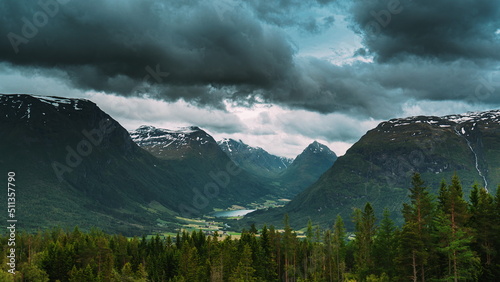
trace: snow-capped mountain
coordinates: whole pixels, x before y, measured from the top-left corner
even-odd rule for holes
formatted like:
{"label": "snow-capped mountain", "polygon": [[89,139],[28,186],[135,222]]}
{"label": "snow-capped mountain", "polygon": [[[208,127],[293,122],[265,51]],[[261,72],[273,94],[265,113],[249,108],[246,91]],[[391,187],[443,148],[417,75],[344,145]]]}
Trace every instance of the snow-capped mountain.
{"label": "snow-capped mountain", "polygon": [[[95,106],[95,104],[90,101],[83,99],[78,99],[64,98],[52,96],[25,95],[23,94],[13,94],[11,95],[0,95],[0,104],[6,109],[1,113],[6,118],[17,120],[28,120],[37,115],[45,116],[48,112],[46,109],[54,110],[63,113],[70,113],[74,111],[81,111],[87,108]],[[43,107],[50,104],[51,108]]]}
{"label": "snow-capped mountain", "polygon": [[301,155],[306,153],[308,152],[314,154],[323,154],[326,156],[331,156],[334,161],[337,157],[336,154],[327,147],[327,146],[320,143],[316,141],[315,141],[309,145],[303,152]]}
{"label": "snow-capped mountain", "polygon": [[[488,136],[490,132],[498,130],[500,122],[500,110],[493,110],[482,112],[472,112],[456,115],[449,115],[440,117],[432,116],[425,116],[411,117],[399,119],[393,119],[379,125],[378,130],[387,133],[391,132],[389,128],[414,126],[420,124],[425,124],[434,128],[438,128],[452,132],[458,136],[462,137],[471,153],[474,157],[474,167],[481,179],[484,186],[488,188],[488,178],[489,170],[486,165],[484,151],[483,137]],[[416,131],[412,135],[422,134],[422,131]],[[441,172],[447,168],[444,167],[438,171]],[[397,138],[391,138],[391,141],[395,141]]]}
{"label": "snow-capped mountain", "polygon": [[190,156],[207,154],[212,155],[217,146],[217,144],[212,136],[196,126],[184,127],[173,130],[157,128],[152,126],[143,125],[137,129],[130,132],[133,141],[143,148],[144,148],[157,157],[164,159],[182,159]]}
{"label": "snow-capped mountain", "polygon": [[180,128],[173,130],[157,128],[152,126],[142,126],[130,132],[132,139],[141,147],[159,159],[171,165],[191,188],[202,193],[214,188],[215,182],[218,186],[216,195],[208,195],[213,198],[209,205],[221,208],[225,208],[234,204],[245,205],[273,192],[267,183],[237,166],[219,146],[212,136],[198,127],[194,126]]}
{"label": "snow-capped mountain", "polygon": [[292,163],[291,168],[297,168],[307,166],[312,166],[312,163],[320,169],[324,169],[321,173],[327,169],[331,167],[337,158],[336,154],[332,151],[326,146],[316,141],[315,141],[304,149],[302,153],[297,156]]}
{"label": "snow-capped mountain", "polygon": [[28,231],[55,226],[73,226],[77,223],[81,228],[88,229],[92,226],[97,227],[109,232],[120,232],[126,234],[137,234],[149,231],[157,225],[156,219],[174,220],[173,214],[179,211],[178,203],[189,203],[193,196],[192,191],[171,168],[155,158],[134,143],[125,129],[95,104],[87,100],[29,95],[0,95],[0,171],[12,171],[18,175],[16,185],[22,188],[22,200],[18,204],[19,217],[24,218],[23,229]]}
{"label": "snow-capped mountain", "polygon": [[[485,125],[492,124],[496,124],[500,122],[500,110],[490,110],[492,111],[478,112],[469,112],[464,114],[452,115],[440,116],[442,117],[434,116],[417,116],[402,118],[392,119],[386,122],[382,122],[378,127],[383,128],[387,128],[411,125],[412,124],[421,124],[419,123],[427,124],[432,126],[444,128],[460,126],[471,125],[469,128],[474,128],[476,124],[480,123]],[[465,131],[461,133],[465,135]]]}
{"label": "snow-capped mountain", "polygon": [[270,177],[276,176],[286,170],[293,160],[288,158],[276,156],[271,154],[259,147],[253,147],[246,144],[241,140],[237,140],[225,138],[217,142],[220,148],[238,165],[244,169],[257,175]]}
{"label": "snow-capped mountain", "polygon": [[[449,182],[455,173],[460,177],[464,195],[468,196],[474,183],[493,191],[500,182],[500,110],[441,116],[421,116],[393,119],[381,123],[375,128],[369,131],[327,170],[320,179],[291,201],[281,212],[289,214],[292,223],[304,226],[309,218],[314,218],[326,225],[331,224],[331,219],[337,215],[347,218],[352,214],[352,207],[362,208],[369,201],[378,213],[379,219],[384,208],[389,208],[394,215],[400,215],[399,211],[403,202],[407,201],[408,190],[411,186],[411,177],[414,172],[420,173],[427,186],[437,192],[443,179]],[[279,214],[269,214],[265,217],[281,218]],[[401,223],[402,217],[393,218]],[[256,221],[260,219],[250,218],[247,220]]]}

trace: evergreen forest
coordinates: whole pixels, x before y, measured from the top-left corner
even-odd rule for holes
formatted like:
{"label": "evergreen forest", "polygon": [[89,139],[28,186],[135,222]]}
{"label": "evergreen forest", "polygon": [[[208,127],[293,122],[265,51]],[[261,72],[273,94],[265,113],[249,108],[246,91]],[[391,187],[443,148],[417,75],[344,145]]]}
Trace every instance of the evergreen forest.
{"label": "evergreen forest", "polygon": [[[326,230],[315,226],[311,219],[303,236],[298,236],[289,224],[288,215],[284,219],[284,229],[279,230],[272,226],[251,227],[243,232],[240,238],[220,239],[219,234],[207,235],[200,231],[180,232],[174,237],[153,236],[128,238],[121,235],[109,235],[97,229],[83,232],[77,226],[72,230],[55,229],[40,231],[36,233],[18,233],[16,239],[16,275],[7,272],[9,259],[4,255],[0,277],[0,281],[200,281],[431,281],[497,281],[500,272],[500,192],[474,186],[470,195],[464,196],[459,177],[455,175],[449,182],[442,182],[437,195],[433,194],[418,174],[413,174],[408,201],[400,208],[405,222],[402,226],[395,226],[387,209],[382,218],[377,218],[370,202],[361,209],[353,208],[352,218],[332,217],[332,227]],[[9,254],[8,237],[4,235],[0,238],[3,254]],[[354,222],[355,230],[345,230],[344,223],[348,220]]]}

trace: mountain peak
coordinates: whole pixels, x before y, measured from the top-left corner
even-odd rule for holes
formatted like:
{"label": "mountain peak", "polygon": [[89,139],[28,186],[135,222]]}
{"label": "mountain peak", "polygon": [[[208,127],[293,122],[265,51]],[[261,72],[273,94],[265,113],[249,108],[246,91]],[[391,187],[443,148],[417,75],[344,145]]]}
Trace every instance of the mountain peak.
{"label": "mountain peak", "polygon": [[131,132],[151,132],[171,134],[191,134],[197,132],[204,132],[202,129],[197,126],[180,127],[176,129],[173,130],[169,129],[158,128],[154,126],[148,125],[142,125],[134,131]]}
{"label": "mountain peak", "polygon": [[496,123],[500,122],[500,110],[489,110],[491,111],[477,112],[469,112],[462,114],[458,114],[442,116],[414,116],[403,118],[397,118],[386,121],[379,124],[378,128],[391,127],[391,128],[395,127],[404,126],[412,124],[428,124],[432,126],[441,127],[448,127],[460,125],[470,123]]}
{"label": "mountain peak", "polygon": [[292,160],[287,158],[276,156],[269,153],[262,148],[250,146],[244,143],[241,139],[237,140],[229,138],[225,138],[217,142],[217,143],[222,150],[238,165],[246,170],[261,176],[275,175],[283,171],[291,164]]}
{"label": "mountain peak", "polygon": [[45,119],[47,114],[58,112],[68,114],[97,109],[97,105],[88,100],[73,98],[65,98],[54,96],[42,96],[26,94],[0,94],[0,106],[5,108],[4,112],[5,117],[9,118],[25,120],[29,120],[33,117]]}
{"label": "mountain peak", "polygon": [[318,154],[323,153],[327,155],[331,155],[336,157],[335,153],[329,149],[326,145],[320,143],[315,140],[315,141],[310,144],[306,148],[302,153],[302,154],[310,152],[314,154]]}
{"label": "mountain peak", "polygon": [[214,139],[208,133],[196,126],[181,127],[173,130],[160,128],[148,125],[142,125],[138,129],[129,132],[133,141],[142,147],[148,148],[155,156],[168,159],[181,159],[193,154],[206,154],[209,149],[217,145]]}

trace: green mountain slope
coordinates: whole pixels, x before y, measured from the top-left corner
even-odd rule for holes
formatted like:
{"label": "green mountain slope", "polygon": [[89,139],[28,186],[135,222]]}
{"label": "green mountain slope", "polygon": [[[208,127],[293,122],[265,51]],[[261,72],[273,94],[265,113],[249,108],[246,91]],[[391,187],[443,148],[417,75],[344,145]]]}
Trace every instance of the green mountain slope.
{"label": "green mountain slope", "polygon": [[189,187],[194,196],[191,202],[183,206],[182,210],[187,217],[197,215],[197,210],[207,214],[215,208],[227,208],[233,205],[240,205],[244,206],[261,198],[275,193],[267,181],[260,179],[237,166],[221,149],[214,138],[198,127],[189,127],[176,130],[161,129],[150,126],[143,126],[130,133],[136,143],[156,157],[172,166],[172,171],[181,176]]}
{"label": "green mountain slope", "polygon": [[261,148],[257,148],[249,146],[241,141],[237,141],[232,139],[225,139],[218,142],[221,148],[236,164],[252,174],[257,176],[274,187],[275,194],[281,198],[292,198],[316,181],[326,170],[330,168],[338,157],[326,146],[315,141],[306,148],[294,160],[272,155]]}
{"label": "green mountain slope", "polygon": [[26,95],[0,95],[0,138],[0,170],[5,176],[9,170],[17,174],[17,215],[23,230],[31,230],[53,226],[72,226],[79,225],[85,229],[95,226],[110,232],[122,232],[128,234],[141,234],[156,229],[157,219],[172,220],[179,202],[189,202],[191,198],[187,192],[188,187],[181,178],[174,173],[169,165],[163,164],[135,144],[130,138],[127,131],[90,101],[52,97],[42,97]]}
{"label": "green mountain slope", "polygon": [[245,218],[246,222],[268,222],[279,224],[285,212],[289,214],[291,222],[298,226],[305,226],[309,218],[322,225],[330,225],[338,213],[348,220],[352,212],[352,207],[361,207],[368,201],[372,203],[375,209],[380,212],[387,206],[395,216],[399,214],[401,203],[406,201],[411,175],[415,172],[421,173],[423,178],[431,188],[437,189],[442,179],[449,180],[455,172],[461,176],[465,195],[469,194],[471,186],[475,183],[491,188],[500,183],[500,154],[500,111],[487,112],[440,117],[413,117],[402,119],[394,119],[380,124],[374,129],[369,131],[342,156],[335,163],[318,181],[301,193],[282,209],[252,213]]}
{"label": "green mountain slope", "polygon": [[315,141],[304,149],[302,153],[298,155],[290,166],[280,175],[279,180],[280,184],[284,189],[288,197],[293,197],[304,190],[309,186],[318,180],[318,178],[334,164],[337,159],[337,155],[326,146]]}

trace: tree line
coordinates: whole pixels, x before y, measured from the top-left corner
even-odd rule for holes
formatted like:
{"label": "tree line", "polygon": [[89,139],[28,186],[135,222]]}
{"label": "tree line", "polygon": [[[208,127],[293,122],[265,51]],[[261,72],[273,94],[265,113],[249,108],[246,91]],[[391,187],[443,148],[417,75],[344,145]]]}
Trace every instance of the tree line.
{"label": "tree line", "polygon": [[[229,238],[221,239],[218,234],[206,235],[201,231],[179,232],[176,237],[130,238],[119,235],[110,235],[98,230],[83,232],[76,227],[73,231],[54,229],[32,234],[18,234],[16,245],[17,263],[15,276],[7,272],[7,258],[3,255],[3,260],[0,281],[195,281],[495,281],[500,275],[500,196],[498,189],[495,197],[485,189],[474,185],[468,201],[465,200],[459,178],[455,175],[449,184],[442,182],[437,195],[432,194],[419,175],[414,174],[408,202],[402,208],[404,223],[401,227],[395,226],[387,209],[381,219],[377,220],[372,206],[369,202],[361,209],[354,208],[352,218],[356,228],[351,233],[345,230],[343,217],[337,216],[332,227],[327,229],[316,227],[310,222],[301,237],[288,225],[288,215],[284,219],[284,230],[278,230],[273,226],[244,230],[239,239]],[[0,237],[4,255],[8,252],[7,236]]]}

